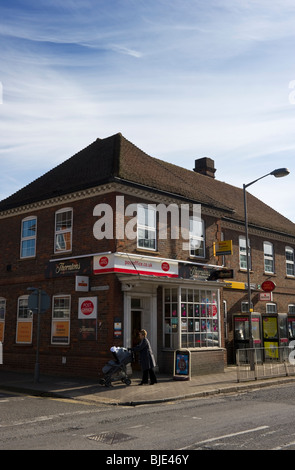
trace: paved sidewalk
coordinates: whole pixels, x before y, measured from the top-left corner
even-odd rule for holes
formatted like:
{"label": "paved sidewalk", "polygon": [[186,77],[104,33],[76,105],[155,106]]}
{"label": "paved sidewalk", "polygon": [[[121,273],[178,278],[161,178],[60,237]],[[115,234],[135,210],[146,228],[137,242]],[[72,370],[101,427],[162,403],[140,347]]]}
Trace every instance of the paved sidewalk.
{"label": "paved sidewalk", "polygon": [[224,373],[213,374],[194,377],[186,381],[175,380],[170,376],[157,374],[158,384],[152,385],[137,386],[140,381],[139,374],[131,376],[131,385],[127,386],[120,382],[116,382],[109,388],[99,385],[99,380],[62,377],[52,377],[40,375],[39,381],[34,384],[34,374],[26,373],[9,372],[2,370],[0,365],[0,390],[7,390],[39,396],[48,396],[78,400],[104,405],[117,405],[134,406],[144,404],[158,403],[198,397],[204,397],[224,393],[230,393],[291,382],[295,382],[295,377],[282,377],[244,382],[237,382],[237,371],[235,366],[225,368]]}

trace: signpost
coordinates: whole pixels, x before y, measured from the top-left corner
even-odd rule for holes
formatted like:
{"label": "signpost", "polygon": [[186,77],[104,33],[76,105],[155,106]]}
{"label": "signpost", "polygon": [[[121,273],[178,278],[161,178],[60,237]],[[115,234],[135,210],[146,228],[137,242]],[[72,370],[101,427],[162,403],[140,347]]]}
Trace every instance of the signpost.
{"label": "signpost", "polygon": [[41,313],[45,313],[49,309],[50,305],[50,298],[47,293],[43,291],[39,288],[29,288],[26,290],[32,291],[28,299],[28,309],[34,313],[38,313],[37,324],[37,336],[36,359],[35,366],[34,381],[35,383],[39,382],[39,354],[40,332],[40,317]]}

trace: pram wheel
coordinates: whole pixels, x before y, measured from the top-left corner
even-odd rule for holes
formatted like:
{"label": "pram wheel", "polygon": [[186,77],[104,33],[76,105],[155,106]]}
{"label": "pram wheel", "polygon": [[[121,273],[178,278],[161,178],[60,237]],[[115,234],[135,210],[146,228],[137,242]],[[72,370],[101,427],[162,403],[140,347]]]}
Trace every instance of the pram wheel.
{"label": "pram wheel", "polygon": [[126,379],[122,379],[122,382],[126,384],[128,387],[131,383],[131,380],[128,378],[124,378]]}

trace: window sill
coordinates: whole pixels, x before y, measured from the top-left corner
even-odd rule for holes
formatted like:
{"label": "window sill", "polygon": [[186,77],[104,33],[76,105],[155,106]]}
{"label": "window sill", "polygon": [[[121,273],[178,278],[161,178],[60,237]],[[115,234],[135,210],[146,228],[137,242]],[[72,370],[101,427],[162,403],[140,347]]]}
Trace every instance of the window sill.
{"label": "window sill", "polygon": [[144,248],[136,248],[136,250],[135,251],[139,253],[145,253],[158,255],[161,253],[156,250]]}

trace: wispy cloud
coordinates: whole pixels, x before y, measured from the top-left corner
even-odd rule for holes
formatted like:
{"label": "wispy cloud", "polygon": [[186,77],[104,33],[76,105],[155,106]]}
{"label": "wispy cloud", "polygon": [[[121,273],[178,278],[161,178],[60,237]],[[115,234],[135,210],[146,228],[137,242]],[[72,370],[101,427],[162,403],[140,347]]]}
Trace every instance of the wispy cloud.
{"label": "wispy cloud", "polygon": [[[0,144],[0,200],[93,141],[119,131],[149,154],[192,169],[195,157],[207,155],[216,160],[217,178],[239,185],[260,175],[267,166],[293,166],[295,106],[289,102],[289,82],[295,79],[295,68],[292,63],[295,28],[295,5],[293,0],[243,0],[168,0],[70,0],[66,2],[38,0],[15,0],[3,0],[0,5],[1,22],[0,81],[3,87],[3,103],[0,108],[1,139]],[[269,197],[276,208],[295,220],[295,210],[274,192]],[[293,192],[295,176],[291,174],[285,181]]]}

